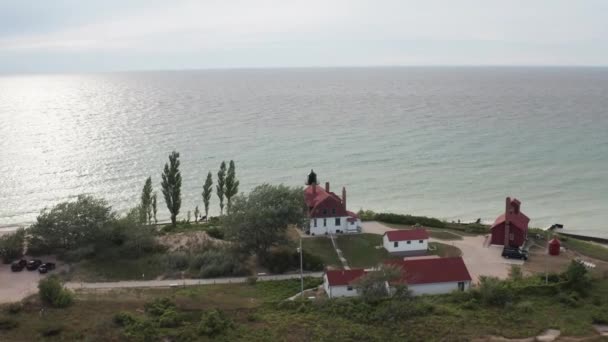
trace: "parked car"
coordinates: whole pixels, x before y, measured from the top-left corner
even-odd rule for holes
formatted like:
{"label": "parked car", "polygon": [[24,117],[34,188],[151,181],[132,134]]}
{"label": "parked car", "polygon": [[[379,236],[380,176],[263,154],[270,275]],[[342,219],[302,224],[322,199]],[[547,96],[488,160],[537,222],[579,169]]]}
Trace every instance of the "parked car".
{"label": "parked car", "polygon": [[55,269],[55,263],[54,263],[46,262],[48,263],[43,263],[38,269],[39,273],[43,274]]}
{"label": "parked car", "polygon": [[33,271],[38,269],[38,268],[42,263],[42,261],[38,259],[32,259],[34,260],[30,260],[27,262],[26,269],[29,271]]}
{"label": "parked car", "polygon": [[502,255],[504,258],[511,259],[519,259],[528,260],[528,252],[519,248],[505,247],[503,250]]}
{"label": "parked car", "polygon": [[16,261],[11,264],[11,270],[14,272],[19,272],[23,270],[23,268],[25,268],[27,264],[26,260],[22,259],[18,260],[20,261]]}

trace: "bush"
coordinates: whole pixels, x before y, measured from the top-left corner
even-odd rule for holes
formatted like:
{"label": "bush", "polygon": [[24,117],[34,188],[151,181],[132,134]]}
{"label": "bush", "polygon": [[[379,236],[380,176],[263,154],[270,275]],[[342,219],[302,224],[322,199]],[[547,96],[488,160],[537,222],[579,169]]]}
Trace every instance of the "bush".
{"label": "bush", "polygon": [[189,266],[190,261],[190,257],[186,253],[182,252],[174,252],[176,253],[167,254],[165,257],[165,262],[170,270],[177,271],[181,271],[187,269]]}
{"label": "bush", "polygon": [[596,308],[592,313],[592,320],[593,324],[600,324],[604,325],[608,324],[608,310],[603,310],[600,308]]}
{"label": "bush", "polygon": [[431,218],[422,216],[417,216],[396,214],[390,213],[378,213],[374,215],[374,219],[380,221],[387,223],[399,224],[408,225],[414,225],[418,224],[423,226],[441,228],[445,228],[446,226],[445,222],[435,218]]}
{"label": "bush", "polygon": [[258,279],[257,276],[250,276],[248,277],[247,278],[247,283],[248,285],[252,285],[252,286],[256,284]]}
{"label": "bush", "polygon": [[159,326],[165,328],[174,328],[179,326],[181,322],[180,323],[180,318],[178,314],[175,310],[171,308],[164,311],[164,313],[160,316],[159,321]]}
{"label": "bush", "polygon": [[534,306],[532,302],[530,301],[523,301],[515,305],[516,311],[525,313],[529,313],[533,312]]}
{"label": "bush", "polygon": [[7,309],[8,313],[13,314],[18,314],[23,308],[23,306],[21,302],[17,302],[19,303],[12,303],[8,305]]}
{"label": "bush", "polygon": [[[305,250],[304,250],[302,255],[303,261],[303,269],[306,271],[322,271],[324,268],[323,260],[318,256],[310,253]],[[300,258],[297,252],[296,253],[296,258]],[[299,265],[299,259],[298,261],[298,267]]]}
{"label": "bush", "polygon": [[0,255],[2,258],[4,263],[8,264],[17,259],[23,256],[24,245],[25,241],[25,229],[21,228],[14,232],[6,234],[0,237]]}
{"label": "bush", "polygon": [[567,294],[565,293],[559,293],[557,297],[558,301],[563,304],[570,307],[579,307],[580,305],[579,298],[577,294],[573,292]]}
{"label": "bush", "polygon": [[166,298],[157,298],[151,302],[145,304],[144,306],[145,312],[153,316],[159,316],[163,315],[166,311],[175,309],[175,305],[170,299],[165,297]]}
{"label": "bush", "polygon": [[210,336],[210,337],[218,335],[233,327],[233,323],[226,317],[222,311],[214,309],[203,314],[201,320],[198,327],[198,331],[200,335]]}
{"label": "bush", "polygon": [[262,261],[263,266],[267,268],[271,273],[276,273],[281,274],[292,268],[293,264],[293,253],[286,248],[278,248],[271,251]]}
{"label": "bush", "polygon": [[44,337],[50,337],[59,335],[63,330],[64,326],[60,324],[54,323],[45,323],[43,326],[38,329],[39,333]]}
{"label": "bush", "polygon": [[206,278],[211,277],[234,276],[239,276],[247,274],[248,272],[242,261],[238,257],[238,256],[228,249],[224,248],[217,248],[213,249],[209,249],[198,255],[192,260],[191,268],[200,270],[200,277]]}
{"label": "bush", "polygon": [[572,261],[568,268],[563,275],[566,279],[565,288],[575,291],[583,295],[587,294],[592,284],[590,277],[586,268],[580,263],[576,261]]}
{"label": "bush", "polygon": [[39,295],[42,301],[54,307],[61,308],[65,308],[73,303],[73,296],[70,290],[64,289],[58,277],[53,275],[40,281],[38,286],[39,290]]}
{"label": "bush", "polygon": [[125,334],[128,340],[139,341],[159,341],[159,335],[157,326],[152,321],[148,320],[139,320],[125,327]]}
{"label": "bush", "polygon": [[205,230],[208,235],[213,238],[223,240],[224,238],[224,231],[221,229],[215,226],[212,226]]}
{"label": "bush", "polygon": [[18,326],[18,322],[15,320],[11,318],[0,318],[0,330],[11,330],[17,327]]}
{"label": "bush", "polygon": [[138,321],[136,317],[131,314],[131,313],[122,311],[116,314],[113,318],[113,322],[119,326],[124,327],[131,325]]}
{"label": "bush", "polygon": [[514,293],[512,288],[510,288],[508,283],[500,280],[498,278],[482,276],[480,279],[480,283],[478,291],[482,303],[486,305],[493,306],[504,306],[508,303],[512,302],[514,298]]}
{"label": "bush", "polygon": [[375,220],[375,213],[371,210],[366,210],[360,209],[357,214],[362,221],[371,221]]}

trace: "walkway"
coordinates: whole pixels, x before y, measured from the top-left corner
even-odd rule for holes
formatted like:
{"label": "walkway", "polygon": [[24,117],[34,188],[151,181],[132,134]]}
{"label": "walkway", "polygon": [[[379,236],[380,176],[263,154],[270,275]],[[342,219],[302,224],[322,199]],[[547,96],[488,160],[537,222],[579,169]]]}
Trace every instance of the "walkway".
{"label": "walkway", "polygon": [[[461,250],[463,259],[475,284],[481,275],[494,276],[504,279],[508,277],[509,272],[511,265],[523,265],[523,260],[508,260],[501,257],[502,248],[494,246],[485,247],[484,244],[486,237],[482,235],[476,236],[463,236],[463,240],[442,240],[434,238],[429,239],[430,242],[437,242],[454,246]],[[387,226],[379,222],[373,221],[363,222],[363,232],[368,233],[381,235],[388,231],[396,229]]]}
{"label": "walkway", "polygon": [[[99,282],[68,282],[64,285],[68,288],[74,290],[81,289],[107,289],[130,288],[161,288],[166,287],[189,286],[240,283],[245,283],[249,277],[232,277],[230,278],[196,279],[176,279],[160,280],[138,281]],[[274,281],[300,278],[300,273],[296,274],[270,275],[258,276],[258,281]],[[324,272],[314,272],[312,273],[304,273],[305,277],[321,278]]]}
{"label": "walkway", "polygon": [[336,240],[334,234],[329,234],[333,247],[334,248],[341,263],[342,263],[343,269],[348,270],[350,270],[350,268],[347,261],[344,257],[341,250],[338,248]]}

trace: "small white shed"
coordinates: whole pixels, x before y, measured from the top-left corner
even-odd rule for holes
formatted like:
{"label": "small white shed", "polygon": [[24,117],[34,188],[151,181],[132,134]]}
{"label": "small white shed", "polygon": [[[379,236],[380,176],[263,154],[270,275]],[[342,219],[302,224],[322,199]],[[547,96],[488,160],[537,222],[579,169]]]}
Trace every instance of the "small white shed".
{"label": "small white shed", "polygon": [[385,232],[383,236],[383,246],[388,252],[394,255],[404,256],[423,255],[427,253],[429,235],[426,229],[414,229],[410,230],[394,230]]}
{"label": "small white shed", "polygon": [[324,288],[329,298],[358,296],[358,294],[353,285],[353,282],[365,274],[365,269],[352,269],[350,270],[329,270],[324,273]]}

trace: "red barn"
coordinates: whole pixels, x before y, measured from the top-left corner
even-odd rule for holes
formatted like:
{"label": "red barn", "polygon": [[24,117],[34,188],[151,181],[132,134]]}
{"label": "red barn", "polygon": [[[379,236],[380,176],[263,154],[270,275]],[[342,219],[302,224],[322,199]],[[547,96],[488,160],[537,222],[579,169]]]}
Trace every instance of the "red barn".
{"label": "red barn", "polygon": [[530,219],[525,214],[520,211],[521,202],[514,198],[506,197],[506,205],[505,214],[500,215],[495,221],[491,228],[491,244],[496,245],[503,245],[506,247],[521,247],[527,239],[528,231],[528,226]]}

